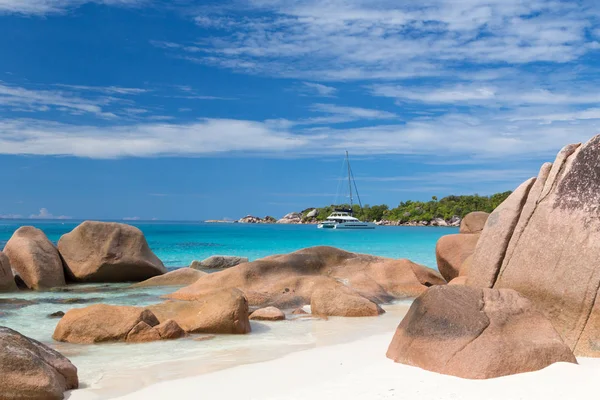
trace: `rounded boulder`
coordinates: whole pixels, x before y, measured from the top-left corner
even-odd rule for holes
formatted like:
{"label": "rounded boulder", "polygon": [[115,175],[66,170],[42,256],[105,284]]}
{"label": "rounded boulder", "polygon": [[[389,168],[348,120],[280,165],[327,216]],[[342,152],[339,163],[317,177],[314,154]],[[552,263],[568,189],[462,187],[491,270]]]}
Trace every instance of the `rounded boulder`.
{"label": "rounded boulder", "polygon": [[0,327],[0,397],[4,400],[62,400],[65,391],[78,388],[79,384],[77,372],[77,368],[64,356],[45,345],[32,339],[26,337],[11,329],[4,327]]}
{"label": "rounded boulder", "polygon": [[65,285],[65,279],[62,260],[57,249],[41,230],[30,226],[24,226],[15,231],[11,238],[7,243],[4,249],[4,253],[8,257],[11,267],[27,287],[34,290],[42,290]]}
{"label": "rounded boulder", "polygon": [[137,228],[126,224],[86,221],[69,233],[62,236],[58,243],[58,249],[65,262],[65,270],[69,279],[78,282],[139,282],[167,272],[163,264],[151,250],[142,232]]}

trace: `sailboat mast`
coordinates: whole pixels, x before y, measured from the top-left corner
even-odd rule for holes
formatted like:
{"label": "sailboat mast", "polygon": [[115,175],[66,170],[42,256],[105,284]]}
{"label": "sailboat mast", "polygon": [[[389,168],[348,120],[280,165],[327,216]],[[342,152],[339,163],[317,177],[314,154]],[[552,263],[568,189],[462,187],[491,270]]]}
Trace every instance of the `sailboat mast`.
{"label": "sailboat mast", "polygon": [[349,159],[349,155],[347,150],[346,152],[346,157],[348,172],[348,180],[350,199],[350,208],[352,211],[353,207],[353,196],[351,178],[351,169]]}

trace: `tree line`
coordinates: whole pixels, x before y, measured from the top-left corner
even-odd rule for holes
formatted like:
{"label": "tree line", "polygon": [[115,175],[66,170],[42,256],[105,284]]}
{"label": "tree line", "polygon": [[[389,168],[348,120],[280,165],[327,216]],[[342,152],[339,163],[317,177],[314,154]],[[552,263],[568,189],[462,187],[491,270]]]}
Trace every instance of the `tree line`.
{"label": "tree line", "polygon": [[[356,204],[352,207],[354,216],[365,221],[378,221],[382,220],[397,221],[403,223],[415,221],[430,221],[436,218],[441,218],[448,220],[455,216],[462,218],[470,212],[477,211],[491,212],[507,198],[512,192],[508,191],[489,196],[471,195],[464,195],[460,196],[452,195],[439,199],[435,196],[428,202],[409,200],[401,203],[396,207],[390,209],[388,205],[366,205],[362,207]],[[316,219],[320,221],[324,220],[337,209],[350,209],[349,204],[340,204],[317,208],[317,214]],[[305,217],[314,207],[301,212]]]}

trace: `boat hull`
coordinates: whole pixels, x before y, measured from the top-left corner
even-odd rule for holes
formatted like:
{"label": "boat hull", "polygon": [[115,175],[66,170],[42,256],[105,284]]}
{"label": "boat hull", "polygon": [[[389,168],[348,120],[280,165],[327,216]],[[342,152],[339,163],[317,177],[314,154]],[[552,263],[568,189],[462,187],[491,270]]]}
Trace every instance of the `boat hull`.
{"label": "boat hull", "polygon": [[326,229],[347,230],[355,230],[374,229],[378,226],[374,223],[362,222],[358,223],[354,222],[348,223],[339,223],[331,224],[323,223],[318,225],[318,229]]}

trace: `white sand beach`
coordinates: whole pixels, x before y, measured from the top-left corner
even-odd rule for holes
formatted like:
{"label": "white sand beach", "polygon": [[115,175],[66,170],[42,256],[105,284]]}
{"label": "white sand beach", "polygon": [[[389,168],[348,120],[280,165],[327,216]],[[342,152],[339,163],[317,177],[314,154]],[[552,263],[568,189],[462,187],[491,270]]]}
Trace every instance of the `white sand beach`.
{"label": "white sand beach", "polygon": [[[597,391],[597,381],[600,377],[600,359],[579,358],[580,365],[558,363],[540,371],[486,380],[469,380],[428,372],[417,368],[394,363],[384,355],[394,332],[372,336],[349,343],[317,348],[295,353],[272,361],[241,366],[195,377],[158,383],[139,391],[119,398],[125,400],[167,399],[188,400],[201,398],[281,400],[320,399],[414,399],[497,400],[528,399],[562,400],[587,398]],[[74,400],[86,399],[85,392],[73,392],[67,399]]]}

